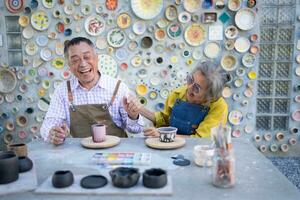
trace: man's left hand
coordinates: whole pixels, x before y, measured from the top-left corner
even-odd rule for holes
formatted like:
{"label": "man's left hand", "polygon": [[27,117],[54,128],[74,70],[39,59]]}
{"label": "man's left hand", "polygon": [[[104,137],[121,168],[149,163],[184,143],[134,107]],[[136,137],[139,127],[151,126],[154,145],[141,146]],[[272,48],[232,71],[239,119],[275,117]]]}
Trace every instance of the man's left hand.
{"label": "man's left hand", "polygon": [[141,104],[136,97],[130,95],[127,97],[123,97],[123,101],[124,107],[126,111],[127,112],[129,117],[133,120],[139,119],[138,118],[138,117],[141,111],[142,106]]}

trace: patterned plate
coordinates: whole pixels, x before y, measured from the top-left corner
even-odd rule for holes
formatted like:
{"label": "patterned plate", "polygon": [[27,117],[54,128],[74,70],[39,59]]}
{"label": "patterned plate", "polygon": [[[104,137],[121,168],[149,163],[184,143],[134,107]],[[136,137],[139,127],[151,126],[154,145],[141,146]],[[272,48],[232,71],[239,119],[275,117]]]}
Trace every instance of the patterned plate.
{"label": "patterned plate", "polygon": [[136,16],[137,16],[142,19],[147,20],[152,19],[159,15],[163,8],[163,0],[131,0],[131,5],[132,9]]}
{"label": "patterned plate", "polygon": [[44,35],[40,35],[36,37],[36,41],[37,45],[43,47],[47,45],[48,41],[48,37]]}
{"label": "patterned plate", "polygon": [[256,21],[256,13],[251,9],[247,8],[243,8],[238,11],[235,16],[235,21],[236,25],[239,29],[247,31],[247,30],[251,30],[254,26]]}
{"label": "patterned plate", "polygon": [[51,50],[47,47],[43,48],[40,52],[40,56],[42,59],[42,60],[46,61],[50,61],[52,58],[53,54]]}
{"label": "patterned plate", "polygon": [[42,31],[48,29],[48,28],[50,24],[50,19],[46,12],[41,10],[34,12],[31,17],[31,21],[32,27],[36,29],[37,30]]}
{"label": "patterned plate", "polygon": [[27,27],[23,29],[22,34],[22,36],[26,39],[31,39],[33,37],[34,33],[33,29],[29,26],[27,26]]}
{"label": "patterned plate", "polygon": [[105,29],[105,22],[98,16],[90,16],[86,19],[85,24],[85,29],[88,34],[92,36],[96,36],[101,34]]}
{"label": "patterned plate", "polygon": [[229,122],[233,125],[240,125],[242,123],[243,119],[243,115],[241,111],[237,110],[233,110],[229,113],[228,118]]}
{"label": "patterned plate", "polygon": [[114,77],[118,76],[117,75],[117,63],[111,56],[104,54],[100,54],[98,57],[98,68],[101,73]]}
{"label": "patterned plate", "polygon": [[197,11],[200,7],[201,1],[199,0],[184,0],[184,1],[183,5],[185,10],[191,13],[193,13]]}
{"label": "patterned plate", "polygon": [[126,40],[126,35],[124,31],[118,28],[116,28],[111,30],[110,30],[107,35],[107,41],[110,46],[118,48],[119,47],[123,46],[125,44]]}
{"label": "patterned plate", "polygon": [[167,29],[167,33],[170,38],[172,39],[176,39],[181,36],[181,35],[183,31],[183,30],[182,26],[178,23],[171,23],[168,27]]}
{"label": "patterned plate", "polygon": [[202,44],[205,40],[206,34],[205,28],[200,24],[194,23],[187,28],[185,32],[184,37],[187,43],[192,46],[198,46]]}
{"label": "patterned plate", "polygon": [[127,13],[122,13],[118,16],[117,21],[117,23],[120,28],[124,29],[129,27],[131,23],[131,18],[129,14]]}
{"label": "patterned plate", "polygon": [[57,69],[62,69],[64,67],[65,61],[63,58],[59,57],[58,57],[54,59],[53,59],[52,63],[51,63],[53,67],[55,67]]}
{"label": "patterned plate", "polygon": [[10,13],[18,13],[22,11],[24,6],[24,1],[22,0],[6,0],[5,2],[7,9]]}
{"label": "patterned plate", "polygon": [[42,3],[44,7],[49,9],[54,7],[55,3],[54,4],[54,0],[42,0]]}
{"label": "patterned plate", "polygon": [[34,42],[30,42],[26,44],[25,49],[26,54],[31,56],[35,55],[38,51],[38,47]]}
{"label": "patterned plate", "polygon": [[7,69],[1,69],[0,72],[0,92],[3,93],[8,93],[12,92],[15,88],[17,83],[17,79],[15,73]]}

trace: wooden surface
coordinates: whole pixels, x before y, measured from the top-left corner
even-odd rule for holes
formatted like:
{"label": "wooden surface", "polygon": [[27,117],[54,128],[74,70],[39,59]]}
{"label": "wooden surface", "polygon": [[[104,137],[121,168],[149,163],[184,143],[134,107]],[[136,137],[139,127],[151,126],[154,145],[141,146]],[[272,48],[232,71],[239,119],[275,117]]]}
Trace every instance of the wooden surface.
{"label": "wooden surface", "polygon": [[159,141],[159,138],[147,138],[145,141],[146,145],[152,148],[159,149],[174,149],[179,148],[185,145],[185,143],[186,143],[184,138],[181,138],[177,137],[174,142],[167,143]]}
{"label": "wooden surface", "polygon": [[81,145],[86,148],[96,149],[109,148],[118,145],[120,142],[120,138],[115,136],[107,135],[106,136],[106,140],[104,142],[98,143],[93,142],[92,137],[88,137],[81,140]]}

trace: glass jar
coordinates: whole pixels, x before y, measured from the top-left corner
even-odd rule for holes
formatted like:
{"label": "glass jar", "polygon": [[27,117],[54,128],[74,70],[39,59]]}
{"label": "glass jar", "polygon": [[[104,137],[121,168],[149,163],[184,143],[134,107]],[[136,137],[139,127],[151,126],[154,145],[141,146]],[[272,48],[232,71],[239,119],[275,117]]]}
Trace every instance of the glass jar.
{"label": "glass jar", "polygon": [[220,149],[216,149],[216,151],[215,156],[213,161],[212,182],[214,186],[224,188],[229,188],[234,186],[235,184],[235,158],[232,150],[228,151],[229,150]]}

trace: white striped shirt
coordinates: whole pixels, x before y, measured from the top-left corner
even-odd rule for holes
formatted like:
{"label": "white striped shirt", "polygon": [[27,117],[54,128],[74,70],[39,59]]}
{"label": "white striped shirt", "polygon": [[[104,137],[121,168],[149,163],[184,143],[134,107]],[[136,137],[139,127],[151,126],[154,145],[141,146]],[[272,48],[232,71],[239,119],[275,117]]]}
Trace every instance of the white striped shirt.
{"label": "white striped shirt", "polygon": [[[118,80],[109,76],[102,74],[97,84],[92,88],[88,90],[80,85],[78,81],[75,77],[71,78],[71,90],[73,94],[73,105],[100,104],[108,104],[111,100],[114,90]],[[64,121],[70,128],[70,118],[68,94],[66,81],[60,84],[56,89],[51,99],[50,105],[40,130],[41,135],[46,141],[50,130],[53,126],[61,125]],[[142,131],[143,125],[142,117],[139,116],[138,120],[131,120],[128,115],[124,108],[123,103],[123,97],[129,95],[129,90],[127,86],[122,82],[121,83],[118,92],[112,106],[109,107],[109,112],[111,116],[114,123],[119,127],[133,133],[138,133]]]}

